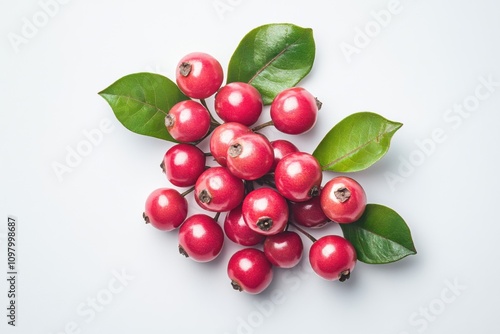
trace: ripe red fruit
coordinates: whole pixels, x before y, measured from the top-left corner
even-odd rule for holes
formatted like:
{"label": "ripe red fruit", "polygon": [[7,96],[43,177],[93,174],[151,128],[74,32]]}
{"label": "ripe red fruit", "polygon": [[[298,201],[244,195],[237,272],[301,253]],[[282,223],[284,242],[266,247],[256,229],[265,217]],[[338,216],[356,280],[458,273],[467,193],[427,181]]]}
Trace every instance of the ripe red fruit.
{"label": "ripe red fruit", "polygon": [[263,176],[270,171],[274,160],[274,156],[273,149],[268,139],[263,135],[256,133],[247,133],[234,138],[230,143],[227,153],[227,166],[231,173],[240,178],[246,180],[255,180]]}
{"label": "ripe red fruit", "polygon": [[224,234],[221,227],[214,218],[204,214],[196,214],[186,219],[179,229],[179,252],[183,255],[192,259],[198,262],[207,262],[213,260],[219,255],[222,249],[224,240]]}
{"label": "ripe red fruit", "polygon": [[315,125],[319,108],[321,104],[317,101],[315,97],[305,89],[300,87],[295,87],[286,89],[279,93],[272,102],[270,110],[271,118],[276,128],[283,133],[295,135],[304,133],[308,131]]}
{"label": "ripe red fruit", "polygon": [[277,190],[286,198],[292,201],[299,202],[306,201],[313,197],[318,196],[320,191],[322,178],[322,170],[320,165],[316,158],[310,154],[303,152],[297,152],[286,155],[277,165],[275,171],[275,181]]}
{"label": "ripe red fruit", "polygon": [[242,213],[242,205],[239,206],[229,211],[225,218],[223,226],[224,231],[226,235],[229,239],[235,243],[245,246],[253,246],[258,244],[264,241],[265,237],[249,228],[244,219]]}
{"label": "ripe red fruit", "polygon": [[290,210],[291,220],[295,223],[299,225],[311,228],[318,228],[322,227],[327,224],[330,220],[324,213],[321,207],[320,201],[320,197],[316,196],[307,201],[301,202],[290,202]]}
{"label": "ripe red fruit", "polygon": [[277,139],[279,140],[271,141],[271,146],[273,147],[274,157],[274,161],[271,170],[275,170],[276,167],[279,162],[285,156],[291,153],[298,152],[299,150],[294,144],[287,140],[281,139]]}
{"label": "ripe red fruit", "polygon": [[276,234],[284,230],[288,221],[289,214],[287,200],[273,189],[264,187],[252,191],[247,195],[243,201],[242,212],[245,221],[249,228],[258,233],[264,235],[271,235]]}
{"label": "ripe red fruit", "polygon": [[171,136],[176,140],[180,142],[194,142],[202,139],[208,132],[210,128],[210,123],[211,121],[209,111],[201,104],[192,100],[187,100],[176,103],[170,110],[165,119],[165,125]]}
{"label": "ripe red fruit", "polygon": [[346,239],[337,235],[327,235],[314,242],[309,251],[309,260],[313,270],[321,277],[330,280],[338,280],[342,282],[349,278],[351,273],[355,266],[357,258],[355,249],[351,243]]}
{"label": "ripe red fruit", "polygon": [[290,231],[285,231],[274,235],[267,236],[264,242],[263,249],[264,252],[269,261],[274,265],[281,268],[292,268],[300,262],[303,252],[303,245],[301,237],[296,232]]}
{"label": "ripe red fruit", "polygon": [[237,122],[247,126],[254,124],[260,116],[263,106],[262,97],[258,90],[250,84],[242,82],[232,82],[222,87],[217,93],[214,100],[214,108],[219,117],[225,122]]}
{"label": "ripe red fruit", "polygon": [[227,168],[223,167],[211,167],[203,172],[198,179],[195,185],[194,196],[195,200],[201,208],[209,211],[220,212],[230,211],[242,203],[244,195],[244,185],[242,180],[231,174]]}
{"label": "ripe red fruit", "polygon": [[194,145],[181,143],[173,146],[166,152],[161,166],[166,175],[167,179],[174,185],[180,187],[184,187],[193,186],[196,182],[198,178],[205,169],[205,164],[206,160],[205,155],[198,147]]}
{"label": "ripe red fruit", "polygon": [[234,138],[238,137],[243,134],[247,133],[251,133],[251,129],[239,123],[233,122],[229,122],[221,125],[214,129],[211,135],[210,140],[210,151],[216,161],[222,166],[227,166],[227,152],[231,142]]}
{"label": "ripe red fruit", "polygon": [[153,191],[146,199],[145,208],[143,215],[145,222],[150,224],[156,228],[163,231],[170,231],[180,226],[186,218],[188,209],[188,205],[187,201],[177,190],[168,188],[160,188]]}
{"label": "ripe red fruit", "polygon": [[351,178],[343,176],[339,176],[332,179],[326,183],[321,192],[320,199],[321,206],[326,216],[327,216],[333,221],[339,223],[351,223],[359,219],[363,213],[365,209],[367,201],[366,195],[364,190],[358,182]]}
{"label": "ripe red fruit", "polygon": [[224,77],[222,66],[215,58],[208,54],[200,52],[193,52],[183,57],[178,64],[176,74],[176,81],[179,88],[183,93],[189,97],[199,99],[204,99],[214,94],[221,87]]}
{"label": "ripe red fruit", "polygon": [[228,262],[227,273],[231,280],[231,284],[235,290],[244,291],[250,294],[258,294],[265,290],[271,283],[273,276],[272,266],[262,251],[254,248],[244,248],[233,254]]}

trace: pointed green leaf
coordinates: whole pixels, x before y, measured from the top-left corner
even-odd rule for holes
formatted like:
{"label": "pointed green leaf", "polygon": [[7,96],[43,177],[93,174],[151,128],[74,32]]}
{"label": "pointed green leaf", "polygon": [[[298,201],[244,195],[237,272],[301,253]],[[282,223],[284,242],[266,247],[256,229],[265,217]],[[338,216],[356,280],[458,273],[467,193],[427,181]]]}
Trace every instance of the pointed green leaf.
{"label": "pointed green leaf", "polygon": [[268,24],[253,29],[243,38],[230,59],[227,77],[227,82],[248,82],[259,90],[262,95],[264,104],[270,104],[276,95],[283,90],[294,86],[309,73],[313,65],[315,54],[315,44],[312,29],[304,28],[291,24]]}
{"label": "pointed green leaf", "polygon": [[385,155],[389,148],[391,139],[394,134],[402,125],[401,123],[390,121],[375,113],[369,112],[357,112],[345,118],[333,127],[322,140],[312,154],[317,158],[323,169],[338,172],[353,172],[362,170],[367,168],[379,160]]}
{"label": "pointed green leaf", "polygon": [[136,133],[175,142],[165,127],[165,117],[173,105],[181,101],[189,99],[179,90],[176,84],[166,77],[157,74],[149,73],[137,73],[123,77],[99,93],[109,104],[118,120],[128,129]]}
{"label": "pointed green leaf", "polygon": [[387,207],[376,204],[368,204],[362,216],[358,221],[348,224],[340,224],[345,238],[351,242],[357,251],[358,260],[371,264],[383,264],[397,261],[409,255],[416,254],[416,250],[412,239],[410,230],[401,216],[393,210]]}

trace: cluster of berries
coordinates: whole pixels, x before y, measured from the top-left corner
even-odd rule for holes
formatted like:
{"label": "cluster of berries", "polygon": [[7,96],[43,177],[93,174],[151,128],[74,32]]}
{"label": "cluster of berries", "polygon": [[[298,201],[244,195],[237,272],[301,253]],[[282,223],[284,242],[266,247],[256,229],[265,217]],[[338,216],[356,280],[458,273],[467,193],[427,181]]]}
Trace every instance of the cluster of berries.
{"label": "cluster of berries", "polygon": [[[179,62],[176,73],[176,81],[179,88],[190,99],[174,104],[165,119],[165,124],[171,136],[178,142],[167,151],[161,165],[171,185],[190,188],[182,194],[175,188],[159,188],[152,192],[146,200],[144,218],[146,222],[163,231],[178,229],[180,253],[200,263],[214,260],[221,252],[225,237],[244,247],[232,255],[228,263],[227,272],[234,289],[254,294],[262,292],[272,282],[273,267],[292,268],[301,260],[304,248],[300,235],[288,229],[290,225],[314,241],[308,254],[313,271],[325,279],[343,281],[348,278],[356,263],[356,251],[349,241],[339,235],[327,235],[316,240],[302,228],[319,228],[330,222],[350,223],[359,219],[366,207],[366,195],[359,183],[348,177],[340,176],[332,178],[322,186],[323,174],[321,166],[313,155],[300,151],[292,142],[282,139],[272,141],[257,131],[267,124],[284,133],[296,135],[307,132],[315,125],[321,104],[310,92],[300,87],[285,89],[275,97],[270,107],[271,121],[260,126],[250,128],[259,118],[263,109],[262,97],[258,90],[248,83],[234,82],[222,86],[224,75],[220,63],[208,54],[198,52],[186,55]],[[193,191],[195,201],[204,210],[216,213],[213,217],[203,213],[188,215],[188,204],[185,196]],[[214,95],[214,109],[223,123],[217,122],[209,112],[205,99]],[[209,136],[210,153],[206,154],[196,145]],[[216,166],[206,167],[206,156],[211,156],[217,162]],[[221,212],[226,213],[223,224],[217,223]]]}

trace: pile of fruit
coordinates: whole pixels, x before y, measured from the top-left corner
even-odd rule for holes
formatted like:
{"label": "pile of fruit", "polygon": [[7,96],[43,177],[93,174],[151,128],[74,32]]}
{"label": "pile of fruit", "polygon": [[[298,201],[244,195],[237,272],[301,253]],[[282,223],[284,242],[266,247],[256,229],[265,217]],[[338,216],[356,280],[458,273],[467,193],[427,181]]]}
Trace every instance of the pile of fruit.
{"label": "pile of fruit", "polygon": [[[161,166],[171,186],[156,189],[147,196],[143,217],[147,223],[162,231],[178,230],[179,253],[197,262],[207,262],[219,257],[226,238],[242,247],[230,257],[227,267],[227,273],[234,289],[256,294],[266,289],[272,281],[273,267],[292,268],[301,261],[305,249],[300,232],[312,242],[308,254],[312,269],[324,279],[344,281],[350,277],[358,259],[367,263],[388,263],[416,253],[407,226],[397,213],[381,205],[368,204],[364,188],[352,178],[339,174],[324,181],[324,172],[331,170],[349,172],[367,168],[386,153],[393,133],[402,125],[370,112],[354,114],[340,122],[327,134],[313,154],[301,151],[290,140],[269,138],[260,132],[264,127],[273,126],[281,133],[298,136],[307,132],[316,124],[322,103],[305,88],[296,85],[310,70],[312,59],[294,81],[290,81],[300,64],[292,62],[294,56],[293,46],[306,44],[292,37],[287,41],[292,31],[309,41],[309,56],[312,36],[310,30],[287,24],[273,24],[256,28],[245,37],[231,59],[227,83],[220,62],[207,53],[193,52],[183,57],[176,66],[176,83],[155,74],[142,73],[124,77],[100,93],[110,104],[119,120],[131,131],[176,142],[164,155]],[[341,224],[344,235],[326,235],[316,240],[306,229],[318,229],[332,223]],[[256,38],[274,40],[282,36],[286,43],[279,50],[270,50],[268,46],[255,46]],[[188,216],[188,197],[192,193],[195,203],[206,212]],[[244,59],[254,53],[269,58],[261,64],[248,65]],[[281,57],[292,67],[281,66],[281,72],[271,69]],[[261,124],[255,124],[268,107],[270,120]],[[209,142],[209,152],[203,152],[199,144]],[[268,84],[255,79],[260,75],[267,75]],[[234,74],[251,71],[250,79]],[[352,131],[349,142],[341,132]],[[208,108],[207,99],[213,97],[213,108]],[[163,93],[165,102],[157,102]],[[136,113],[144,115],[134,120]]]}

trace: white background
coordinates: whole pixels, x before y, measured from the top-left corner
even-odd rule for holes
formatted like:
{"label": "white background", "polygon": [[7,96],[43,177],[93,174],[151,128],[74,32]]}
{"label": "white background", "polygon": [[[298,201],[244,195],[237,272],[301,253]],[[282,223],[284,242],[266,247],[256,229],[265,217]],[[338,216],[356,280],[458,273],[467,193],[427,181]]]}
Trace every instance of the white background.
{"label": "white background", "polygon": [[[500,112],[500,6],[495,0],[455,1],[401,0],[386,26],[376,23],[373,14],[387,9],[390,1],[247,1],[243,0],[175,1],[69,1],[52,8],[52,17],[42,14],[42,5],[36,0],[3,1],[0,13],[1,72],[0,93],[1,130],[0,135],[0,268],[6,268],[7,217],[12,214],[18,218],[18,327],[6,326],[7,281],[0,279],[1,333],[277,333],[281,332],[342,333],[498,333],[498,219],[496,215],[499,182],[497,173]],[[98,92],[126,74],[148,70],[173,78],[177,62],[186,52],[202,51],[215,55],[226,69],[230,56],[242,37],[255,26],[286,21],[314,29],[317,50],[314,70],[301,84],[324,102],[317,127],[306,135],[291,138],[302,150],[311,151],[334,124],[353,112],[368,110],[405,124],[396,134],[388,154],[370,169],[351,175],[364,186],[370,202],[387,205],[399,212],[410,226],[418,253],[391,265],[376,266],[359,263],[348,282],[326,282],[310,271],[307,261],[293,271],[276,270],[274,282],[265,293],[255,296],[233,291],[226,275],[226,261],[237,247],[230,242],[215,263],[199,264],[178,255],[176,233],[163,233],[143,224],[141,216],[145,198],[155,188],[169,185],[158,166],[170,143],[131,133],[120,124]],[[68,152],[87,140],[84,133],[99,128],[103,121],[111,124],[91,152],[58,179],[53,167],[55,163],[66,164]],[[36,20],[40,26],[23,38],[23,26]],[[340,48],[347,43],[359,51],[347,58]],[[372,29],[369,43],[356,35],[367,27]],[[19,46],[11,42],[13,34],[25,39]],[[341,233],[335,227],[312,234]],[[465,105],[463,116],[453,111],[454,106]],[[440,134],[439,142],[429,143],[435,131]],[[386,176],[397,177],[397,183],[389,183]],[[272,138],[285,137],[268,129]],[[418,145],[426,142],[425,153]]]}

